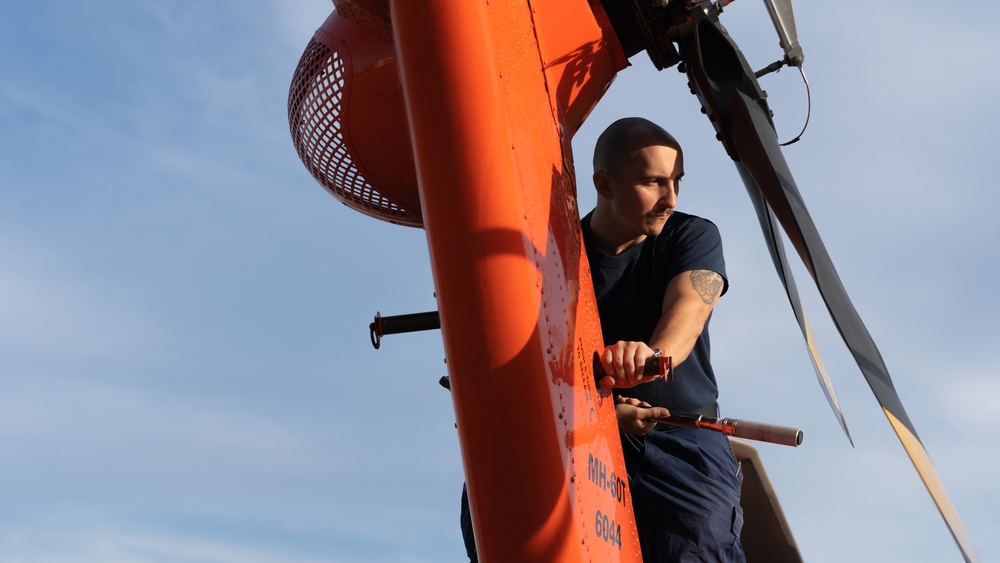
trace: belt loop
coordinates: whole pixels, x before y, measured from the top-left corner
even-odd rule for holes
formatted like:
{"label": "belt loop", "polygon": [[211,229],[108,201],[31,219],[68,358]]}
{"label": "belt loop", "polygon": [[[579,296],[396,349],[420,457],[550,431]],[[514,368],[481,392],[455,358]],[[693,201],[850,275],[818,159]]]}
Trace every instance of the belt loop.
{"label": "belt loop", "polygon": [[698,414],[708,418],[719,418],[719,407],[717,402],[713,402],[698,409]]}

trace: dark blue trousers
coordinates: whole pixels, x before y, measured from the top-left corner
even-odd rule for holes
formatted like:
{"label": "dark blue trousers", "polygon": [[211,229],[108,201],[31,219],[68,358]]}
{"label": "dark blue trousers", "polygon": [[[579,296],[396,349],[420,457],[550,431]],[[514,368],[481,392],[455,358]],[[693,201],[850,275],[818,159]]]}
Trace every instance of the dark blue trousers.
{"label": "dark blue trousers", "polygon": [[478,558],[474,536],[474,531],[471,517],[471,513],[466,486],[463,484],[461,499],[460,522],[463,538],[467,554],[471,563],[478,563]]}
{"label": "dark blue trousers", "polygon": [[639,539],[644,563],[746,563],[739,538],[743,523],[743,515],[740,500],[742,474],[726,436],[712,431],[683,428],[671,428],[667,430],[657,429],[644,436],[622,435],[622,442]]}

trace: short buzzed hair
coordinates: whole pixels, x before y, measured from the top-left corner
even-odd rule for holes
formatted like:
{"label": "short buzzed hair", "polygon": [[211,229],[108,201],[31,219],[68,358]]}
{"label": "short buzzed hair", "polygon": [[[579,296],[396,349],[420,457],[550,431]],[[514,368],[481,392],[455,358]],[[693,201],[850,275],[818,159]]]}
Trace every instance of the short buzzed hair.
{"label": "short buzzed hair", "polygon": [[617,175],[619,167],[638,149],[648,145],[650,141],[670,146],[681,152],[680,144],[673,136],[660,126],[646,119],[638,117],[628,117],[617,120],[607,127],[599,137],[595,145],[593,161],[593,172],[603,171],[609,174]]}

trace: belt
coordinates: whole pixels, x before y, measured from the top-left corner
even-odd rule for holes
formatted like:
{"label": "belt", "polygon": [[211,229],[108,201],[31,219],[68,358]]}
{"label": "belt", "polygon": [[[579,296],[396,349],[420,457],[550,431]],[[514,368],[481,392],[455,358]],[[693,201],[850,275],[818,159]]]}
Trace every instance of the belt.
{"label": "belt", "polygon": [[[711,418],[715,419],[719,418],[719,407],[717,401],[696,409],[696,414],[707,418]],[[655,427],[656,430],[666,430],[679,428],[678,426],[662,423],[657,423]]]}

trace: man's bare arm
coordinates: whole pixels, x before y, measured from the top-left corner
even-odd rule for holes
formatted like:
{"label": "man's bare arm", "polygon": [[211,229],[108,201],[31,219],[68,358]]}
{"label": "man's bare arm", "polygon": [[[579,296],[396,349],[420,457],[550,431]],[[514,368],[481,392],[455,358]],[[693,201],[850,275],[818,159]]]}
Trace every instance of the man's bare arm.
{"label": "man's bare arm", "polygon": [[724,284],[722,277],[716,272],[708,270],[696,270],[690,272],[689,277],[691,284],[694,289],[701,297],[703,302],[707,305],[713,305],[715,301],[719,296]]}
{"label": "man's bare arm", "polygon": [[661,349],[665,355],[672,356],[675,366],[686,360],[703,330],[706,322],[724,288],[724,280],[719,273],[709,270],[694,270],[679,274],[670,281],[664,296],[662,314],[651,338],[650,347]]}
{"label": "man's bare arm", "polygon": [[720,274],[709,270],[694,270],[680,273],[669,282],[664,297],[661,317],[655,328],[649,343],[620,341],[608,346],[602,355],[601,360],[609,374],[613,374],[613,381],[602,381],[601,387],[629,387],[652,380],[637,373],[652,354],[654,348],[660,349],[665,356],[671,356],[675,366],[687,359],[705,325],[706,321],[723,289],[724,281]]}

